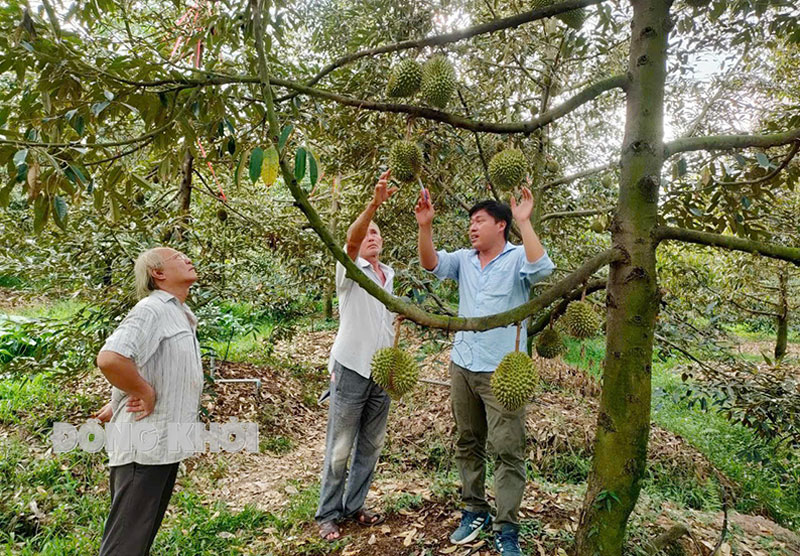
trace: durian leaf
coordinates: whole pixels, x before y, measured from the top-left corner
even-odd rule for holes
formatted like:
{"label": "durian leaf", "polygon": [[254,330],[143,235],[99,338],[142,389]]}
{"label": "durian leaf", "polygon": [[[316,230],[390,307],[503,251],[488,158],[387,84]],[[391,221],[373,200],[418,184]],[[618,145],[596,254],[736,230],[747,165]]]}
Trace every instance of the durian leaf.
{"label": "durian leaf", "polygon": [[295,179],[300,182],[304,176],[306,172],[306,151],[304,147],[298,147],[295,158],[294,175]]}
{"label": "durian leaf", "polygon": [[256,147],[252,152],[250,156],[249,169],[249,177],[254,184],[258,179],[261,174],[263,160],[264,156],[264,152],[262,148]]}

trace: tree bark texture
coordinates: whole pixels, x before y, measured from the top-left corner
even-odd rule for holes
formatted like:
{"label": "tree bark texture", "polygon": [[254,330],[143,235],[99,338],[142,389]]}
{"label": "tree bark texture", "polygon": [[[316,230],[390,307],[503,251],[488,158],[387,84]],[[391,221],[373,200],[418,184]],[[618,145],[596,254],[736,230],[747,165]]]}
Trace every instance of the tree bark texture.
{"label": "tree bark texture", "polygon": [[779,270],[779,296],[777,324],[777,335],[774,355],[776,359],[782,358],[787,351],[789,315],[788,274],[786,269]]}
{"label": "tree bark texture", "polygon": [[637,501],[646,464],[650,422],[652,352],[655,320],[658,308],[658,295],[655,259],[656,240],[652,235],[657,223],[659,185],[663,156],[663,100],[666,72],[666,50],[670,27],[669,0],[631,0],[634,11],[628,73],[625,134],[621,152],[621,177],[618,207],[612,226],[612,239],[615,246],[626,254],[625,259],[611,264],[607,289],[607,333],[603,385],[594,444],[594,457],[576,539],[576,551],[579,556],[622,555],[627,520]]}

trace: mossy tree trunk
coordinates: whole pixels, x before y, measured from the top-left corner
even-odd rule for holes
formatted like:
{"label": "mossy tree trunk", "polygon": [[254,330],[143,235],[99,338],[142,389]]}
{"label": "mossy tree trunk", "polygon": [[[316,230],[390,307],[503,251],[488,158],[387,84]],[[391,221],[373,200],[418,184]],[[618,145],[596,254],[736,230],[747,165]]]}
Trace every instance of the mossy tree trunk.
{"label": "mossy tree trunk", "polygon": [[782,358],[787,352],[789,312],[788,273],[786,269],[782,269],[779,273],[779,298],[777,316],[777,336],[774,354],[776,359]]}
{"label": "mossy tree trunk", "polygon": [[653,232],[657,224],[659,183],[663,157],[663,98],[666,73],[666,50],[670,26],[669,9],[671,2],[667,0],[632,0],[634,11],[628,73],[626,127],[621,156],[621,178],[618,207],[612,227],[613,244],[626,254],[626,258],[611,264],[607,288],[607,333],[603,383],[594,447],[594,457],[576,539],[576,551],[579,556],[620,555],[623,548],[627,520],[636,503],[645,469],[650,426],[651,368],[654,327],[658,304],[655,250],[657,242]]}

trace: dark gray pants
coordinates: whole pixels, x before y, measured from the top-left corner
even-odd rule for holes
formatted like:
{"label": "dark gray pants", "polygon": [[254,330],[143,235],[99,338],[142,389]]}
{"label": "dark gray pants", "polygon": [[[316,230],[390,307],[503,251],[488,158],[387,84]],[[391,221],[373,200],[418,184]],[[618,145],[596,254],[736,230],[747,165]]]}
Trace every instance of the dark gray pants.
{"label": "dark gray pants", "polygon": [[165,513],[172,493],[178,469],[179,463],[160,465],[145,465],[132,463],[126,465],[111,467],[110,476],[111,502],[111,511],[106,523],[100,550],[100,556],[147,556]]}
{"label": "dark gray pants", "polygon": [[[363,507],[384,441],[390,401],[388,394],[372,380],[363,377],[354,371],[335,362],[331,379],[330,390],[331,394],[327,430],[326,446],[319,505],[315,519],[320,523],[350,516]],[[350,457],[349,474],[346,467]]]}
{"label": "dark gray pants", "polygon": [[491,389],[491,373],[472,372],[451,362],[451,403],[457,429],[456,448],[456,460],[462,483],[462,500],[467,510],[474,512],[485,512],[490,510],[485,493],[487,442],[494,457],[495,500],[497,508],[497,516],[493,526],[495,530],[501,530],[504,524],[519,527],[518,514],[526,482],[525,453],[526,444],[525,435],[525,406],[515,411],[508,411],[497,401]]}

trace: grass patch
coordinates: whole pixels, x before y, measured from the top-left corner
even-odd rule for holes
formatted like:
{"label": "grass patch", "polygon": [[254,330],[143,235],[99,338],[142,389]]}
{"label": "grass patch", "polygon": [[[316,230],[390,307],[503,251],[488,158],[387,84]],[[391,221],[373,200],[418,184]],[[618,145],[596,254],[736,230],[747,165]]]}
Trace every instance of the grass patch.
{"label": "grass patch", "polygon": [[[739,424],[728,421],[725,416],[711,408],[704,410],[697,404],[691,405],[681,398],[687,386],[673,369],[681,361],[675,357],[665,362],[654,361],[652,379],[653,392],[652,409],[653,422],[679,435],[705,455],[714,466],[739,485],[741,491],[732,503],[739,512],[763,514],[783,525],[794,528],[800,525],[800,491],[795,486],[800,483],[800,456],[773,442],[766,442],[756,436],[752,430]],[[651,467],[643,488],[652,496],[676,501],[693,508],[718,508],[720,503],[718,489],[714,481],[700,480],[690,474],[682,474],[677,470]],[[601,337],[584,341],[583,356],[579,342],[568,338],[565,360],[569,363],[597,375],[604,356],[604,341]]]}

